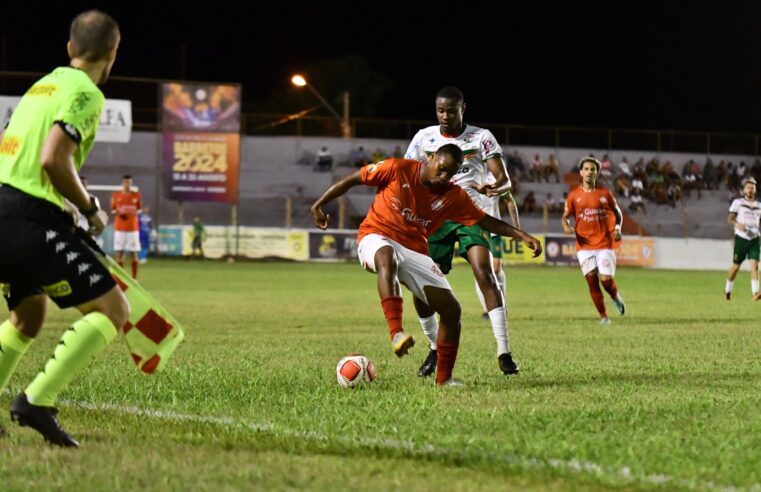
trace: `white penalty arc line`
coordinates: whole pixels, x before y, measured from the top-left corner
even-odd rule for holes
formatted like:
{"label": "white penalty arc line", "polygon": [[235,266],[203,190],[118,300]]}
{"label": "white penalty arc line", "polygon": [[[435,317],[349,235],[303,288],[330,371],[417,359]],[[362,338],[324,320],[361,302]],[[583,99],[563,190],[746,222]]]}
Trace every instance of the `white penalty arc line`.
{"label": "white penalty arc line", "polygon": [[663,486],[673,486],[691,490],[706,490],[722,492],[761,492],[761,483],[743,487],[722,485],[711,482],[701,482],[676,478],[663,474],[636,475],[629,467],[612,468],[590,462],[576,460],[527,458],[519,455],[490,453],[484,454],[463,453],[459,451],[437,447],[431,444],[421,444],[410,441],[387,438],[378,438],[339,436],[331,436],[315,431],[301,431],[280,427],[274,424],[249,422],[225,416],[200,415],[104,403],[95,403],[65,400],[60,400],[59,405],[94,411],[107,411],[119,414],[147,417],[177,422],[188,422],[206,424],[230,428],[246,429],[259,433],[270,433],[276,436],[292,437],[321,442],[336,442],[349,447],[361,447],[407,453],[413,456],[432,458],[442,457],[479,459],[496,463],[502,463],[521,469],[534,471],[543,470],[564,471],[575,475],[586,474],[599,477],[615,477],[629,484],[639,484]]}

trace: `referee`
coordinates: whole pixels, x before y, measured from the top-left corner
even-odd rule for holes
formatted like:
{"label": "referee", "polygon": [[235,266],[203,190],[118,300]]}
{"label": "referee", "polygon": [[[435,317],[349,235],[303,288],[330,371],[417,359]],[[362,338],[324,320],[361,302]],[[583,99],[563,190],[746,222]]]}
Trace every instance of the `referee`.
{"label": "referee", "polygon": [[31,383],[12,402],[10,412],[13,421],[36,430],[51,444],[77,448],[78,442],[61,428],[53,406],[58,395],[116,335],[128,319],[129,305],[107,270],[76,234],[70,216],[64,212],[64,199],[73,204],[87,219],[92,233],[101,234],[107,222],[107,215],[87,193],[77,175],[92,147],[105,99],[98,86],[106,81],[115,60],[120,38],[119,26],[108,14],[93,10],[78,15],[71,24],[68,51],[71,65],[57,68],[34,84],[22,97],[0,139],[0,281],[10,314],[9,319],[0,324],[0,390],[5,387],[16,366],[39,332],[45,319],[48,297],[61,308],[75,307],[83,315],[63,335],[52,357]]}

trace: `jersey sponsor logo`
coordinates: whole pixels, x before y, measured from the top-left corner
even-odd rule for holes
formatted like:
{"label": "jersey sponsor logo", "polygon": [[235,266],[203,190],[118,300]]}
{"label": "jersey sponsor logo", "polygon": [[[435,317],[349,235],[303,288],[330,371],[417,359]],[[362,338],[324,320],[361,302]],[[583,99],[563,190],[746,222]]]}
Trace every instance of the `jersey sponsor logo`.
{"label": "jersey sponsor logo", "polygon": [[25,95],[36,96],[50,96],[54,94],[57,90],[58,86],[54,84],[36,84],[27,91]]}
{"label": "jersey sponsor logo", "polygon": [[434,274],[441,278],[444,278],[444,275],[438,266],[439,265],[434,264],[433,266],[432,264],[431,270]]}
{"label": "jersey sponsor logo", "polygon": [[431,205],[431,209],[432,211],[436,211],[443,207],[444,204],[444,200],[442,199],[437,199],[439,200],[435,200]]}
{"label": "jersey sponsor logo", "polygon": [[14,136],[9,136],[4,138],[0,144],[0,154],[13,156],[17,153],[21,145],[21,140]]}
{"label": "jersey sponsor logo", "polygon": [[482,143],[482,148],[483,146],[484,153],[489,153],[496,149],[496,145],[494,141],[490,139],[485,139]]}
{"label": "jersey sponsor logo", "polygon": [[397,211],[401,211],[402,206],[401,202],[397,197],[393,196],[389,198],[390,207]]}
{"label": "jersey sponsor logo", "polygon": [[422,217],[420,217],[416,214],[409,208],[406,208],[401,211],[401,214],[407,221],[412,222],[423,227],[428,227],[432,221],[431,219],[427,219]]}
{"label": "jersey sponsor logo", "polygon": [[75,95],[74,99],[71,104],[69,110],[72,113],[79,113],[83,111],[86,107],[91,98],[89,94],[85,92],[80,92]]}
{"label": "jersey sponsor logo", "polygon": [[50,297],[63,297],[72,294],[72,289],[70,285],[67,280],[62,280],[53,284],[42,287],[43,291]]}

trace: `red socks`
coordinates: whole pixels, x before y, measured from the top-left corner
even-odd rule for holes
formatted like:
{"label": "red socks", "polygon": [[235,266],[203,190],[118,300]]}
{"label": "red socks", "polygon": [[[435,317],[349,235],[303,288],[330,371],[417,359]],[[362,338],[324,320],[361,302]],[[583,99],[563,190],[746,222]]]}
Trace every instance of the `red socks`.
{"label": "red socks", "polygon": [[132,272],[132,276],[135,280],[137,277],[138,265],[138,261],[136,260],[132,260],[131,265]]}
{"label": "red socks", "polygon": [[388,297],[381,300],[381,303],[388,326],[391,338],[393,340],[395,334],[403,331],[402,324],[402,314],[403,310],[402,305],[403,301],[403,297]]}
{"label": "red socks", "polygon": [[606,291],[611,297],[611,298],[615,299],[618,294],[618,290],[615,282],[613,278],[601,281],[603,287]]}
{"label": "red socks", "polygon": [[601,318],[607,318],[603,294],[599,284],[599,278],[597,274],[591,274],[584,277],[588,284],[590,295]]}
{"label": "red socks", "polygon": [[436,382],[437,385],[441,385],[451,378],[456,359],[459,346],[459,341],[453,342],[437,341],[437,359]]}

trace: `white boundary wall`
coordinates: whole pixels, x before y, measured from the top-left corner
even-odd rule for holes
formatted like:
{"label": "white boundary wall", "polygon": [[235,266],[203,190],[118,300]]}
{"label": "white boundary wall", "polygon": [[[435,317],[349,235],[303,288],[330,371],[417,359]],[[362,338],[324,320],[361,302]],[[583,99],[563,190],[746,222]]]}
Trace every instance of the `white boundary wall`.
{"label": "white boundary wall", "polygon": [[[733,243],[731,239],[723,240],[699,239],[654,238],[656,253],[656,269],[718,270],[728,270],[732,263]],[[743,270],[749,269],[747,260],[743,265]]]}

